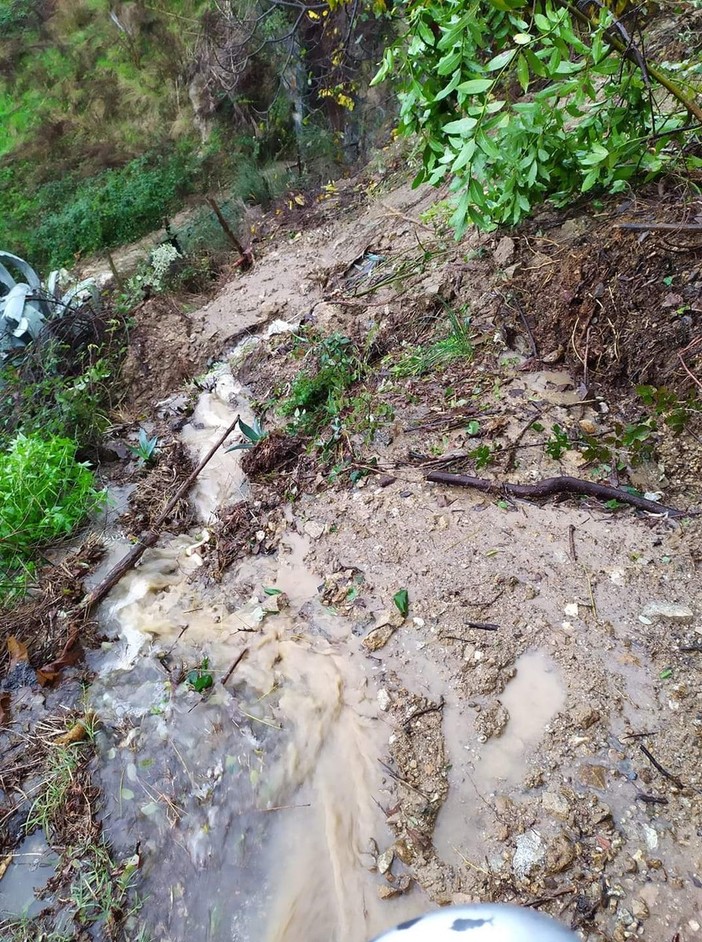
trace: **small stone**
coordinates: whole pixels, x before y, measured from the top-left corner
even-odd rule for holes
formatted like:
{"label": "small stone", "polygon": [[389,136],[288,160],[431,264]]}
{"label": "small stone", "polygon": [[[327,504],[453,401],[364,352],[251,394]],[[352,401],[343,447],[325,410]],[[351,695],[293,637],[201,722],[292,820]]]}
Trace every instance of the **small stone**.
{"label": "small stone", "polygon": [[672,621],[682,624],[690,623],[694,617],[693,611],[687,606],[680,604],[660,601],[647,604],[641,614],[645,618],[661,621]]}
{"label": "small stone", "polygon": [[549,844],[546,851],[545,860],[546,869],[551,873],[559,873],[567,869],[576,857],[576,850],[574,845],[566,835],[562,833],[555,837]]}
{"label": "small stone", "polygon": [[572,618],[578,617],[579,609],[578,603],[570,603],[565,605],[564,610],[564,614],[569,617]]}
{"label": "small stone", "polygon": [[654,828],[643,822],[642,827],[647,848],[650,852],[654,850],[658,847],[658,833]]}
{"label": "small stone", "polygon": [[595,709],[585,704],[580,704],[571,711],[571,718],[573,725],[580,729],[588,729],[596,723],[600,718],[600,713]]}
{"label": "small stone", "polygon": [[407,840],[403,839],[398,839],[393,846],[396,857],[406,865],[412,864],[415,856],[414,850]]}
{"label": "small stone", "polygon": [[394,856],[395,856],[393,848],[391,847],[377,857],[377,868],[379,873],[383,875],[389,872],[394,861]]}
{"label": "small stone", "polygon": [[538,864],[542,862],[545,856],[545,849],[540,835],[533,829],[518,836],[515,842],[516,846],[512,862],[512,868],[515,875],[519,880],[524,880]]}
{"label": "small stone", "polygon": [[320,538],[323,534],[325,530],[324,526],[316,521],[306,520],[303,527],[304,531],[310,538],[315,540]]}
{"label": "small stone", "polygon": [[368,651],[372,652],[380,649],[387,644],[397,629],[394,625],[386,624],[372,629],[365,637],[362,642],[363,647]]}
{"label": "small stone", "polygon": [[561,794],[551,791],[546,791],[542,797],[542,804],[545,811],[557,818],[566,819],[570,816],[571,810],[569,802]]}
{"label": "small stone", "polygon": [[580,782],[584,785],[592,787],[602,791],[606,788],[607,780],[607,770],[604,766],[598,765],[585,765],[579,770],[578,777]]}
{"label": "small stone", "polygon": [[511,238],[505,235],[498,243],[493,253],[493,260],[498,267],[504,268],[513,258],[515,251],[515,241]]}
{"label": "small stone", "polygon": [[647,904],[640,897],[633,900],[631,907],[632,915],[638,920],[646,919],[649,915],[649,910]]}
{"label": "small stone", "polygon": [[700,929],[700,923],[693,919],[689,919],[688,924],[689,928],[694,932],[698,932]]}
{"label": "small stone", "polygon": [[377,887],[377,895],[380,900],[388,900],[400,895],[400,891],[397,887],[386,884],[382,884]]}
{"label": "small stone", "polygon": [[412,882],[411,877],[407,874],[400,874],[392,885],[384,884],[378,886],[377,891],[379,899],[384,900],[391,899],[404,893],[410,889]]}
{"label": "small stone", "polygon": [[383,688],[384,689],[379,690],[377,696],[377,700],[380,711],[386,712],[389,708],[391,704],[391,699],[389,694],[387,690]]}

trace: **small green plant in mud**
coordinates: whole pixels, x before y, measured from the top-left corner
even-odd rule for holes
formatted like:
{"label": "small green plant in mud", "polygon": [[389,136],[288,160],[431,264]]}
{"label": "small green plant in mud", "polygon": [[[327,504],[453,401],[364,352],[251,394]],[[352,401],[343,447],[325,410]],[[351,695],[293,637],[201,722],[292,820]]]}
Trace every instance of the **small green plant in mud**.
{"label": "small green plant in mud", "polygon": [[407,588],[399,589],[393,596],[393,602],[399,613],[405,618],[408,616],[409,610],[409,596]]}
{"label": "small green plant in mud", "polygon": [[205,656],[198,667],[188,672],[186,676],[186,682],[191,689],[198,693],[203,693],[212,687],[214,683],[214,679],[209,667],[209,659]]}
{"label": "small green plant in mud", "polygon": [[555,460],[559,460],[564,452],[568,450],[571,446],[570,438],[567,432],[565,432],[559,424],[552,425],[552,433],[545,445],[545,453]]}
{"label": "small green plant in mud", "polygon": [[140,428],[137,445],[130,446],[130,449],[138,460],[139,464],[143,466],[148,464],[153,461],[157,453],[158,440],[158,436],[149,437],[145,429]]}
{"label": "small green plant in mud", "polygon": [[254,420],[252,425],[250,426],[239,418],[238,423],[240,429],[246,440],[231,446],[226,449],[227,453],[239,450],[249,450],[267,437],[267,433],[263,430],[263,426],[258,420]]}
{"label": "small green plant in mud", "polygon": [[0,443],[10,441],[19,431],[29,435],[37,433],[43,437],[56,436],[73,439],[83,447],[93,446],[99,439],[110,423],[107,415],[110,393],[109,387],[115,371],[115,358],[99,356],[76,375],[62,375],[60,366],[61,352],[56,348],[43,354],[41,374],[36,380],[28,381],[19,367],[7,365],[0,372]]}
{"label": "small green plant in mud", "polygon": [[445,304],[450,330],[447,336],[427,346],[421,344],[405,352],[399,360],[391,368],[392,374],[399,377],[420,376],[445,366],[456,360],[472,358],[474,350],[470,328],[470,320],[463,308],[459,313]]}
{"label": "small green plant in mud", "polygon": [[476,470],[482,470],[490,466],[494,460],[494,453],[490,446],[486,445],[480,445],[469,452],[469,456],[474,462]]}
{"label": "small green plant in mud", "polygon": [[361,378],[365,370],[365,365],[354,342],[349,337],[335,332],[317,344],[313,351],[316,361],[316,369],[304,369],[293,382],[288,395],[279,407],[280,414],[291,419],[294,426],[304,431],[313,432],[325,422],[334,419],[342,410],[345,390]]}
{"label": "small green plant in mud", "polygon": [[96,489],[93,474],[85,464],[76,460],[76,443],[68,439],[53,437],[47,439],[19,434],[6,452],[0,454],[0,564],[4,577],[0,585],[0,602],[5,601],[24,590],[35,567],[35,555],[54,542],[67,536],[91,513],[104,505],[106,494]]}
{"label": "small green plant in mud", "polygon": [[50,753],[51,760],[47,775],[36,798],[32,804],[24,826],[27,834],[40,827],[50,840],[52,828],[55,821],[62,813],[73,787],[76,773],[84,755],[84,743],[72,743],[65,746],[54,746]]}
{"label": "small green plant in mud", "polygon": [[139,862],[137,855],[118,864],[114,861],[106,845],[101,842],[75,849],[69,856],[72,869],[76,874],[71,885],[70,904],[74,911],[74,920],[83,927],[100,924],[108,928],[118,920],[134,915],[141,909],[138,899],[126,908],[129,894],[135,887]]}

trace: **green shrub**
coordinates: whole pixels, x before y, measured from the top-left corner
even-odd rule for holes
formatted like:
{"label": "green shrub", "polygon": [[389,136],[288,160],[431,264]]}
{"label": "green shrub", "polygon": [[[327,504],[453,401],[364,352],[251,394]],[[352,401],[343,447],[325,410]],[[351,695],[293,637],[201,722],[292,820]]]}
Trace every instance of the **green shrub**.
{"label": "green shrub", "polygon": [[16,368],[9,366],[0,371],[0,447],[19,432],[29,435],[40,434],[44,436],[69,437],[81,447],[89,447],[96,443],[109,424],[107,414],[109,390],[108,383],[112,376],[114,363],[105,355],[76,376],[63,376],[57,363],[50,357],[45,357],[43,363],[44,377],[28,383]]}
{"label": "green shrub", "polygon": [[34,568],[33,558],[37,551],[70,534],[88,514],[104,504],[105,494],[96,490],[93,475],[86,465],[76,460],[76,443],[68,439],[55,437],[45,439],[36,435],[28,436],[19,434],[6,452],[0,454],[0,569],[3,574],[0,583],[0,601],[5,600],[22,589]]}
{"label": "green shrub", "polygon": [[0,0],[0,37],[7,38],[20,33],[27,29],[36,25],[40,18],[42,4],[40,0]]}
{"label": "green shrub", "polygon": [[42,221],[27,237],[30,257],[53,266],[69,264],[76,256],[131,242],[162,225],[165,218],[180,205],[183,197],[193,189],[197,175],[197,159],[189,149],[182,148],[169,155],[148,154],[131,161],[121,169],[107,171],[77,183],[72,192],[62,185],[49,184],[39,190],[36,200],[37,214]]}

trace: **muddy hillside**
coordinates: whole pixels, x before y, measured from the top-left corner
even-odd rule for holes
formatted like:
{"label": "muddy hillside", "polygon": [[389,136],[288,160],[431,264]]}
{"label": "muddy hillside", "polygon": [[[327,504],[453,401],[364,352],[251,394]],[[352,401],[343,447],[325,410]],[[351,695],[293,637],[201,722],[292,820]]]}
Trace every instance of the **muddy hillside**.
{"label": "muddy hillside", "polygon": [[[406,185],[399,160],[395,174],[366,174],[278,204],[255,223],[251,266],[231,264],[209,298],[154,297],[134,312],[120,382],[125,390],[100,451],[100,475],[111,499],[80,539],[52,554],[37,591],[3,617],[0,710],[0,916],[7,941],[81,939],[238,942],[362,942],[402,920],[451,902],[508,901],[549,913],[592,942],[695,942],[702,939],[702,477],[700,234],[655,227],[675,220],[675,201],[663,191],[598,210],[544,214],[507,236],[470,233],[456,243],[443,193]],[[140,431],[156,442],[147,460],[136,453]]]}

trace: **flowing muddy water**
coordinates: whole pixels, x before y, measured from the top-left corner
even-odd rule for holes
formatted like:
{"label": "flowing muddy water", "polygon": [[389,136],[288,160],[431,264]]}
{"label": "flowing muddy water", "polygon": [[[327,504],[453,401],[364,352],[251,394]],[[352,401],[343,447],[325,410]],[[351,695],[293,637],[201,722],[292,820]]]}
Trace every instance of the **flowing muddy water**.
{"label": "flowing muddy water", "polygon": [[[292,515],[279,558],[257,557],[245,561],[218,586],[202,583],[198,550],[208,531],[166,540],[119,583],[102,609],[102,621],[110,638],[93,662],[98,675],[91,689],[92,704],[101,719],[99,777],[105,799],[107,835],[118,853],[130,856],[138,846],[142,862],[140,891],[146,898],[142,915],[154,939],[251,940],[255,942],[363,942],[387,926],[428,908],[419,891],[389,902],[379,901],[371,849],[392,842],[376,797],[382,794],[379,762],[390,731],[377,717],[376,696],[355,636],[316,599],[321,579],[305,566],[306,539],[295,531]],[[201,455],[237,414],[250,418],[242,392],[226,371],[218,372],[212,389],[203,395],[182,437]],[[195,489],[194,502],[205,524],[218,505],[241,498],[247,488],[235,453],[222,450]],[[204,696],[183,682],[186,673],[200,666],[214,677],[214,685]],[[227,671],[245,650],[246,654],[228,679]]]}

